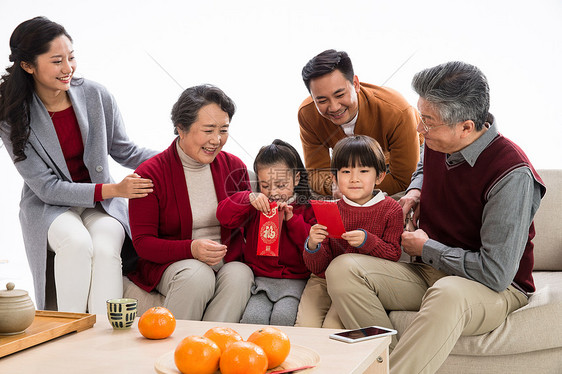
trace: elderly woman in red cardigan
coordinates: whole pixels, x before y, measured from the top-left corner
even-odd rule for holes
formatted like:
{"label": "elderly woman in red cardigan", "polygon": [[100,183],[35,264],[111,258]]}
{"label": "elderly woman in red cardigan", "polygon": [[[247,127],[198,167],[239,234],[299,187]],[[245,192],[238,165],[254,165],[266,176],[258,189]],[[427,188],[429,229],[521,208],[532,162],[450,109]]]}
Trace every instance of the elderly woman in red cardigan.
{"label": "elderly woman in red cardigan", "polygon": [[129,214],[133,242],[139,258],[135,270],[127,276],[141,288],[148,292],[154,289],[166,296],[164,304],[178,319],[239,322],[250,294],[253,278],[252,270],[240,261],[244,242],[241,231],[222,228],[216,217],[216,209],[219,202],[238,191],[250,190],[248,173],[245,165],[239,158],[221,150],[228,138],[229,125],[235,110],[234,102],[219,88],[207,84],[186,89],[172,108],[172,118],[176,138],[169,148],[140,165],[136,173],[153,181],[155,191],[145,198],[129,201]]}

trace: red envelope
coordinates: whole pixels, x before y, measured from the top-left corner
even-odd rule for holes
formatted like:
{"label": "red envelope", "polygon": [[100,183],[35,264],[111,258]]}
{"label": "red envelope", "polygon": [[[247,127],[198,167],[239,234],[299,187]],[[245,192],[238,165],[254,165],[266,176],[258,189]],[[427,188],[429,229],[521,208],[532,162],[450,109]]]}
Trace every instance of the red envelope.
{"label": "red envelope", "polygon": [[279,240],[282,224],[282,217],[278,212],[278,208],[276,202],[270,202],[270,206],[271,210],[270,214],[260,213],[259,236],[258,240],[257,253],[258,256],[278,256],[279,250]]}
{"label": "red envelope", "polygon": [[329,234],[329,237],[337,238],[341,238],[341,235],[346,232],[345,228],[343,224],[339,210],[337,206],[336,202],[330,201],[314,200],[310,200],[313,209],[318,223],[327,227],[327,230]]}

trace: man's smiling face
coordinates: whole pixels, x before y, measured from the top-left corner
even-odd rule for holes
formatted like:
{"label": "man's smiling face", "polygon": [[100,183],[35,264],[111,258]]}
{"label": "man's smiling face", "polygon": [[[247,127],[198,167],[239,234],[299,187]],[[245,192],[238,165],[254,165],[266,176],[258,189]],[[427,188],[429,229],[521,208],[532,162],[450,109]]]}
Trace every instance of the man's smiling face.
{"label": "man's smiling face", "polygon": [[310,92],[319,113],[325,118],[329,120],[336,125],[342,125],[348,123],[357,115],[358,109],[358,100],[357,95],[359,91],[359,82],[356,75],[351,83],[339,70],[335,70],[328,74],[315,78],[310,81]]}

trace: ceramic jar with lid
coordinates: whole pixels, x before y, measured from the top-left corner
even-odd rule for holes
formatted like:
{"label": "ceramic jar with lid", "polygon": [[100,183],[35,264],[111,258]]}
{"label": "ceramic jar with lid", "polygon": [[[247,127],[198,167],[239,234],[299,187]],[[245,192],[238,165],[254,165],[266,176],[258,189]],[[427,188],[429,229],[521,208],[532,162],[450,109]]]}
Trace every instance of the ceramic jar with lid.
{"label": "ceramic jar with lid", "polygon": [[26,291],[14,289],[15,284],[11,282],[6,285],[6,290],[0,290],[0,335],[11,335],[21,333],[33,323],[35,315],[35,308],[31,299]]}

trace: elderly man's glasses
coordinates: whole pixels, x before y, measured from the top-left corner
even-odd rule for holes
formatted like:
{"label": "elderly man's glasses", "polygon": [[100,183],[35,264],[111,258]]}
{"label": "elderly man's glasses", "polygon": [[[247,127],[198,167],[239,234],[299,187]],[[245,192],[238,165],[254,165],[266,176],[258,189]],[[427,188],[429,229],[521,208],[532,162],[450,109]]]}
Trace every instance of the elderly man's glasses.
{"label": "elderly man's glasses", "polygon": [[429,132],[431,130],[442,126],[446,126],[448,124],[432,125],[428,125],[425,121],[421,114],[421,113],[418,112],[418,116],[422,124],[422,126],[425,132]]}

